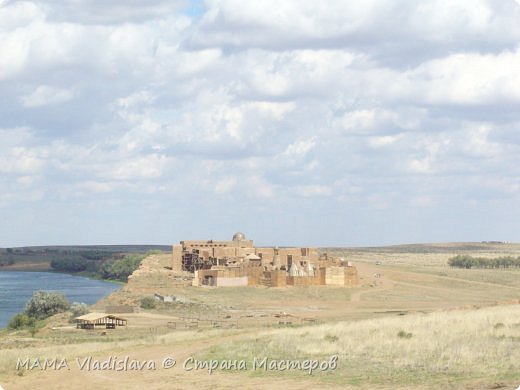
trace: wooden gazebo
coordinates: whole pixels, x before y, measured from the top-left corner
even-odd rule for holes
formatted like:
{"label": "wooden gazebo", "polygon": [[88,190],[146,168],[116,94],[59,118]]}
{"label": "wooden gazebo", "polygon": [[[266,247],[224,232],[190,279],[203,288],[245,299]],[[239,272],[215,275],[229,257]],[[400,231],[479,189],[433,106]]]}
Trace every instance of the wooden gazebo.
{"label": "wooden gazebo", "polygon": [[78,329],[94,329],[97,327],[104,327],[107,329],[114,329],[118,326],[126,326],[127,320],[123,318],[110,314],[102,313],[90,313],[83,315],[76,318],[77,326]]}

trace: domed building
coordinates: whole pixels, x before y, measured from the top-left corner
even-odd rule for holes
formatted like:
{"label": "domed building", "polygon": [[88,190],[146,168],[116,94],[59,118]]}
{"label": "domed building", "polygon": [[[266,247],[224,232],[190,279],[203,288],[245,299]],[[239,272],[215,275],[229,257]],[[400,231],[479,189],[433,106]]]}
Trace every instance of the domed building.
{"label": "domed building", "polygon": [[242,241],[246,240],[246,237],[244,233],[240,232],[236,232],[233,236],[232,241]]}
{"label": "domed building", "polygon": [[273,287],[333,284],[344,285],[354,285],[358,284],[357,273],[354,267],[340,267],[333,258],[320,258],[317,248],[299,247],[255,247],[252,240],[248,240],[243,232],[238,231],[232,237],[232,241],[202,240],[181,241],[178,245],[173,245],[172,258],[172,270],[185,276],[186,271],[193,279],[193,285],[225,286],[230,287],[237,286],[256,285],[260,284]]}
{"label": "domed building", "polygon": [[194,272],[199,269],[208,269],[221,266],[258,265],[264,270],[273,269],[280,269],[289,270],[294,262],[298,267],[309,262],[316,263],[318,259],[318,254],[316,248],[289,248],[267,247],[255,247],[252,239],[248,240],[243,232],[237,231],[232,237],[231,241],[203,240],[199,240],[181,241],[179,245],[173,245],[173,270]]}

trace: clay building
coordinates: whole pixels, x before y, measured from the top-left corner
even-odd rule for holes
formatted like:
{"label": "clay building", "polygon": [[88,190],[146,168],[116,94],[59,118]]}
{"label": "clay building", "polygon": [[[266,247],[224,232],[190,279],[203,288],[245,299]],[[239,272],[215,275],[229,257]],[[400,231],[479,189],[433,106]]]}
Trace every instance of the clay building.
{"label": "clay building", "polygon": [[345,264],[337,259],[324,255],[320,256],[316,248],[300,247],[255,247],[252,240],[248,240],[242,232],[236,232],[231,241],[217,241],[213,240],[197,241],[182,241],[177,245],[173,245],[172,258],[173,271],[194,274],[194,285],[227,286],[265,285],[275,287],[280,287],[290,285],[326,285],[324,284],[353,286],[358,284],[357,270],[349,264]]}

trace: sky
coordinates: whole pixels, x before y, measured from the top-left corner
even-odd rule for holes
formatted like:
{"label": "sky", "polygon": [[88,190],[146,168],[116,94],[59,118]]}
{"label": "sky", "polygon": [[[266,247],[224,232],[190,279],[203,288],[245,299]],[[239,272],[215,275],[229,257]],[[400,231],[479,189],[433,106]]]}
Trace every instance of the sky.
{"label": "sky", "polygon": [[242,231],[258,245],[314,246],[368,246],[407,243],[498,240],[520,243],[520,0],[369,0],[357,1],[263,0],[151,1],[129,0],[0,0],[0,246],[107,244],[171,244],[184,239],[230,239],[235,231]]}

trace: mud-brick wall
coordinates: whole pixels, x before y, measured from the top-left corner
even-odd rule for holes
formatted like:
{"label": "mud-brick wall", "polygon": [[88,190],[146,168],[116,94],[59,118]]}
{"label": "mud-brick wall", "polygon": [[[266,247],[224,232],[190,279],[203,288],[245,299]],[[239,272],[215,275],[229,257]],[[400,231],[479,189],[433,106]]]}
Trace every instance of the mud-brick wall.
{"label": "mud-brick wall", "polygon": [[325,285],[325,269],[318,268],[315,272],[316,285]]}
{"label": "mud-brick wall", "polygon": [[356,267],[347,267],[345,268],[344,279],[344,285],[347,286],[357,286],[359,283],[358,273]]}
{"label": "mud-brick wall", "polygon": [[320,285],[320,277],[319,272],[317,275],[313,276],[288,276],[286,277],[287,281],[287,285],[298,286],[303,286]]}
{"label": "mud-brick wall", "polygon": [[270,272],[271,282],[271,286],[274,287],[285,287],[287,284],[286,275],[286,271],[282,270],[274,270]]}
{"label": "mud-brick wall", "polygon": [[327,267],[326,270],[326,285],[331,285],[344,286],[345,284],[345,267]]}
{"label": "mud-brick wall", "polygon": [[250,286],[254,286],[260,284],[260,280],[263,274],[263,268],[261,267],[248,267],[250,268],[246,268],[246,274],[248,278],[248,285]]}
{"label": "mud-brick wall", "polygon": [[172,270],[177,271],[182,271],[182,258],[183,250],[182,245],[173,245],[172,248]]}

